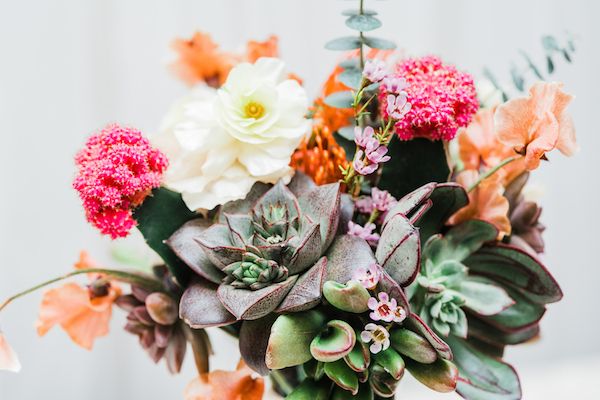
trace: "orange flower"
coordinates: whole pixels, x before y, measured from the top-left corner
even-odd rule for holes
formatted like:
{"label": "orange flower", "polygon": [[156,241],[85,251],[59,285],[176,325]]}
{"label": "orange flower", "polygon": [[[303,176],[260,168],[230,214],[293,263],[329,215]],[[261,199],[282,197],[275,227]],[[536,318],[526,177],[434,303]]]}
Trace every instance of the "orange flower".
{"label": "orange flower", "polygon": [[322,91],[322,96],[315,100],[315,110],[313,118],[321,123],[333,132],[337,131],[341,128],[352,124],[352,120],[354,117],[354,111],[352,108],[342,109],[328,106],[324,101],[324,98],[333,93],[350,90],[350,88],[348,87],[339,80],[339,74],[345,70],[342,67],[338,65],[330,75],[324,85]]}
{"label": "orange flower", "polygon": [[272,34],[266,41],[262,42],[254,41],[252,40],[247,42],[246,59],[248,62],[253,63],[258,59],[262,57],[278,57],[278,37]]}
{"label": "orange flower", "polygon": [[[39,335],[43,336],[56,324],[61,326],[75,343],[91,351],[95,338],[107,335],[109,328],[109,323],[112,313],[112,306],[117,297],[121,295],[121,289],[113,283],[105,280],[102,276],[96,276],[94,286],[100,283],[102,290],[94,294],[90,288],[82,287],[75,283],[69,283],[58,288],[52,289],[44,293],[36,326]],[[89,268],[95,266],[86,253],[82,251],[79,261],[75,265],[76,269]]]}
{"label": "orange flower", "polygon": [[21,365],[16,354],[12,348],[8,343],[3,333],[0,330],[0,370],[4,370],[14,372],[19,372],[21,368]]}
{"label": "orange flower", "polygon": [[230,70],[237,62],[234,56],[220,51],[209,35],[201,32],[196,32],[191,40],[177,39],[173,42],[172,47],[179,55],[179,60],[171,66],[175,72],[182,80],[191,85],[200,82],[206,82],[208,85],[216,87],[224,83]]}
{"label": "orange flower", "polygon": [[[496,174],[484,180],[474,189],[469,194],[469,204],[458,211],[450,218],[449,225],[455,225],[468,220],[477,219],[492,223],[499,231],[499,237],[510,234],[511,230],[510,221],[508,217],[509,203],[507,199],[503,196],[504,188],[500,181],[500,177]],[[478,172],[473,170],[466,170],[457,175],[456,182],[467,188],[477,181],[478,177]]]}
{"label": "orange flower", "polygon": [[313,129],[311,137],[303,140],[299,147],[292,156],[290,166],[312,177],[317,185],[321,185],[338,181],[342,176],[339,166],[346,167],[348,163],[346,159],[346,155],[345,151],[336,141],[328,127],[315,125]]}
{"label": "orange flower", "polygon": [[530,90],[529,97],[516,98],[499,106],[495,115],[495,126],[499,140],[508,146],[525,155],[525,165],[528,170],[536,169],[546,153],[556,148],[564,154],[570,157],[577,149],[575,131],[571,117],[566,113],[566,109],[573,97],[562,91],[562,83],[554,83],[538,82]]}
{"label": "orange flower", "polygon": [[[479,109],[471,123],[467,127],[460,130],[458,135],[459,153],[465,169],[478,171],[482,168],[487,169],[493,168],[506,158],[516,155],[514,149],[501,143],[495,134],[494,127],[494,118],[495,108]],[[503,184],[506,185],[525,170],[524,159],[518,159],[504,166],[498,173],[502,175],[503,179]]]}
{"label": "orange flower", "polygon": [[189,383],[185,390],[184,395],[184,400],[258,400],[262,399],[264,391],[264,380],[260,377],[254,377],[254,372],[246,366],[244,362],[240,360],[236,371],[230,371],[216,370],[209,373],[204,373]]}

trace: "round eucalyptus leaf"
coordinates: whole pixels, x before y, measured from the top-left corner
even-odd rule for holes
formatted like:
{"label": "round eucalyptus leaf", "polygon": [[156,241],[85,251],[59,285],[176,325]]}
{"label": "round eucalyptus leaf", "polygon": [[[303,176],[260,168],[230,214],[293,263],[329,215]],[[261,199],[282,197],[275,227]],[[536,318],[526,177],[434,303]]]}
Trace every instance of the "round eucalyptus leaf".
{"label": "round eucalyptus leaf", "polygon": [[347,37],[342,37],[334,39],[330,41],[325,44],[325,48],[329,50],[340,51],[344,51],[357,49],[361,47],[361,41],[359,37],[349,36]]}
{"label": "round eucalyptus leaf", "polygon": [[329,106],[336,108],[352,108],[354,99],[353,93],[350,91],[343,91],[339,92],[336,92],[324,98],[324,102]]}
{"label": "round eucalyptus leaf", "polygon": [[349,17],[346,21],[346,25],[350,28],[358,31],[365,32],[369,31],[374,30],[382,26],[381,21],[373,16],[367,15],[361,14],[363,15],[353,15]]}
{"label": "round eucalyptus leaf", "polygon": [[386,50],[396,49],[396,44],[393,42],[385,39],[370,37],[364,37],[364,44],[371,48]]}
{"label": "round eucalyptus leaf", "polygon": [[364,15],[373,16],[378,14],[376,11],[368,9],[363,9],[361,14],[361,11],[357,9],[347,9],[349,10],[344,10],[341,14],[345,16],[349,16],[360,15],[360,14]]}

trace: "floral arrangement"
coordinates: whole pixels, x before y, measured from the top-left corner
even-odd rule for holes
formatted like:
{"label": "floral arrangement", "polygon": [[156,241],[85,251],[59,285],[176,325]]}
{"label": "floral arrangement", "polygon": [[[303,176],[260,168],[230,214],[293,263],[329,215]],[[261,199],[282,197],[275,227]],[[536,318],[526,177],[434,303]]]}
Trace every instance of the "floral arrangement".
{"label": "floral arrangement", "polygon": [[[19,297],[52,283],[84,274],[89,278],[85,286],[72,281],[44,293],[36,325],[41,336],[58,324],[78,346],[91,349],[96,339],[107,334],[113,305],[127,312],[126,331],[136,336],[155,364],[163,359],[170,373],[179,373],[187,350],[192,352],[199,374],[185,390],[185,400],[261,399],[265,390],[264,376],[270,376],[274,389],[287,399],[393,398],[406,371],[429,389],[440,392],[456,391],[466,399],[521,399],[521,388],[515,369],[502,358],[505,347],[535,340],[547,305],[561,300],[562,291],[540,259],[544,246],[539,206],[526,195],[527,176],[546,162],[554,149],[570,157],[576,150],[575,131],[567,109],[572,99],[559,83],[540,81],[532,85],[527,95],[510,98],[504,91],[482,103],[472,76],[435,56],[407,58],[395,51],[393,43],[370,35],[381,23],[375,12],[364,8],[362,0],[358,9],[345,12],[347,26],[358,34],[329,41],[325,47],[345,53],[311,105],[301,81],[278,59],[277,38],[249,43],[245,55],[224,52],[204,32],[173,44],[179,57],[172,69],[193,88],[169,111],[159,132],[148,139],[134,128],[111,124],[90,137],[75,158],[77,170],[73,185],[81,199],[87,220],[103,234],[117,240],[137,228],[162,261],[150,271],[109,269],[96,265],[84,251],[72,272],[12,296],[0,306],[0,310]],[[241,360],[236,371],[211,371],[208,364],[212,349],[207,331],[219,328],[238,338]],[[17,356],[0,333],[0,368],[17,371],[20,367]]]}

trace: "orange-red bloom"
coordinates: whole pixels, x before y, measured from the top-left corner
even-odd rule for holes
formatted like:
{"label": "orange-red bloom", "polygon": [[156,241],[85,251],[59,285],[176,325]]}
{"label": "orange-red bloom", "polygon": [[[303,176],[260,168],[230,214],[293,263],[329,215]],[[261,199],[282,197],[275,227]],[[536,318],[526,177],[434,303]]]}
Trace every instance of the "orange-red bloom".
{"label": "orange-red bloom", "polygon": [[566,112],[566,108],[574,97],[562,91],[562,83],[554,83],[538,82],[532,86],[528,97],[516,98],[498,106],[495,116],[495,126],[499,140],[508,146],[525,155],[525,165],[528,170],[536,169],[546,153],[556,148],[564,154],[568,156],[572,155],[577,149],[574,125],[571,118]]}
{"label": "orange-red bloom", "polygon": [[310,138],[303,140],[299,147],[292,156],[290,166],[312,177],[316,184],[321,185],[335,182],[342,178],[342,176],[339,166],[346,167],[348,163],[345,151],[336,141],[331,132],[326,126],[315,125]]}
{"label": "orange-red bloom", "polygon": [[[39,335],[43,336],[54,326],[58,324],[63,328],[74,342],[80,346],[90,350],[96,338],[108,334],[109,328],[109,323],[112,313],[112,306],[117,297],[121,295],[121,289],[113,283],[106,281],[105,286],[107,290],[105,294],[93,295],[89,288],[83,287],[75,283],[69,283],[57,288],[45,292],[42,301],[36,326]],[[75,263],[77,269],[95,267],[91,262],[86,252],[81,252],[79,263]],[[95,279],[103,279],[101,276]]]}
{"label": "orange-red bloom", "polygon": [[184,395],[184,400],[258,400],[262,399],[264,392],[264,381],[262,377],[258,376],[240,360],[237,367],[236,371],[230,371],[216,370],[209,373],[204,373],[189,383],[185,390]]}
{"label": "orange-red bloom", "polygon": [[252,40],[247,42],[246,56],[246,60],[251,63],[253,63],[257,60],[262,57],[278,57],[279,50],[278,49],[278,36],[272,35],[265,41],[261,42]]}
{"label": "orange-red bloom", "polygon": [[317,122],[328,128],[333,132],[337,132],[340,128],[351,125],[354,117],[354,110],[351,108],[342,109],[328,106],[323,99],[333,93],[350,90],[350,88],[348,87],[339,80],[339,76],[344,70],[339,64],[330,75],[323,86],[321,97],[315,100],[315,111],[313,117]]}
{"label": "orange-red bloom", "polygon": [[[506,158],[517,155],[513,148],[507,146],[500,142],[495,134],[494,127],[494,118],[495,108],[488,108],[479,110],[470,124],[465,128],[461,129],[458,135],[459,150],[459,154],[465,169],[479,171],[482,169],[487,170],[495,167]],[[518,159],[501,168],[497,173],[501,175],[505,186],[525,170],[524,159]]]}
{"label": "orange-red bloom", "polygon": [[0,330],[0,370],[4,370],[14,372],[19,372],[21,368],[21,365],[16,354],[12,348],[8,343],[3,333]]}
{"label": "orange-red bloom", "polygon": [[[504,188],[500,181],[500,176],[494,174],[480,183],[476,188],[469,193],[469,204],[458,211],[450,218],[449,224],[455,225],[468,220],[477,219],[492,223],[499,231],[499,237],[510,234],[511,230],[510,220],[508,216],[509,206],[508,200],[503,196]],[[465,170],[458,175],[456,181],[460,184],[467,188],[477,181],[479,174],[473,170]]]}

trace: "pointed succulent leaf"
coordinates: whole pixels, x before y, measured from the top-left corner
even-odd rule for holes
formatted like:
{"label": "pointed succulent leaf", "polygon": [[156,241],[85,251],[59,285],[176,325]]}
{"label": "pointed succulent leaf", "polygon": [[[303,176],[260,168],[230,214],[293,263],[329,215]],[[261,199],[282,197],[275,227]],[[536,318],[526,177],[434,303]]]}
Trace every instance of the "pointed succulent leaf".
{"label": "pointed succulent leaf", "polygon": [[369,308],[367,304],[369,299],[371,296],[367,289],[359,282],[352,280],[344,284],[333,281],[326,281],[323,287],[323,295],[331,305],[343,311],[355,313],[361,313],[366,312]]}
{"label": "pointed succulent leaf", "polygon": [[345,283],[353,278],[357,271],[366,268],[375,262],[375,258],[369,244],[364,240],[355,236],[345,235],[337,237],[328,250],[326,255],[328,259],[328,265],[327,280],[332,280],[341,283]]}
{"label": "pointed succulent leaf", "polygon": [[449,361],[443,359],[439,359],[434,363],[426,364],[422,364],[412,360],[406,360],[406,366],[413,377],[426,386],[435,391],[443,393],[451,392],[455,390],[458,382],[459,374],[456,365]]}
{"label": "pointed succulent leaf", "polygon": [[379,364],[373,364],[369,370],[370,375],[369,378],[369,382],[372,388],[375,395],[379,397],[388,398],[393,397],[396,391],[399,381],[395,379]]}
{"label": "pointed succulent leaf", "polygon": [[233,214],[224,214],[225,221],[230,230],[231,242],[236,247],[243,248],[247,245],[251,244],[251,239],[254,232],[253,221],[251,217],[247,215]]}
{"label": "pointed succulent leaf", "polygon": [[320,303],[322,296],[322,290],[327,272],[327,257],[322,257],[316,264],[307,271],[300,275],[296,283],[276,310],[276,312],[281,313],[297,312],[307,310],[314,307]]}
{"label": "pointed succulent leaf", "polygon": [[483,318],[488,323],[506,332],[511,332],[519,330],[537,323],[542,317],[547,309],[544,306],[531,301],[517,290],[510,287],[504,287],[510,297],[515,301],[514,305],[495,315]]}
{"label": "pointed succulent leaf", "polygon": [[172,335],[170,339],[164,355],[168,369],[171,374],[175,374],[179,373],[184,360],[187,347],[187,342],[183,331],[178,329],[179,330],[174,330]]}
{"label": "pointed succulent leaf", "polygon": [[331,244],[336,234],[340,217],[340,199],[341,195],[339,182],[325,185],[319,186],[311,191],[300,196],[298,200],[302,209],[312,220],[320,225],[320,230],[322,242],[321,252],[324,252]]}
{"label": "pointed succulent leaf", "polygon": [[333,390],[330,400],[374,400],[374,394],[372,389],[369,384],[360,384],[359,389],[357,394],[353,394],[348,391],[343,389],[336,385]]}
{"label": "pointed succulent leaf", "polygon": [[449,218],[457,211],[465,206],[469,203],[467,192],[460,184],[450,182],[446,183],[438,184],[429,198],[433,203],[432,207],[428,210],[424,217],[420,219],[417,225],[420,229],[421,238],[424,242],[435,233],[439,232]]}
{"label": "pointed succulent leaf", "polygon": [[433,201],[429,199],[428,199],[421,205],[411,214],[409,219],[411,223],[412,224],[416,226],[433,206]]}
{"label": "pointed succulent leaf", "polygon": [[488,279],[480,277],[471,277],[461,282],[457,290],[465,300],[465,307],[480,315],[487,316],[495,315],[512,306],[515,302],[504,289]]}
{"label": "pointed succulent leaf", "polygon": [[405,367],[405,363],[402,357],[393,349],[393,348],[389,348],[385,350],[378,353],[373,356],[373,363],[377,364],[384,368],[392,377],[395,380],[400,380],[403,376]]}
{"label": "pointed succulent leaf", "polygon": [[359,385],[358,378],[355,372],[351,369],[348,366],[343,360],[339,359],[337,361],[327,362],[324,366],[325,373],[329,378],[332,381],[339,387],[350,392],[354,395],[358,394]]}
{"label": "pointed succulent leaf", "polygon": [[211,226],[211,223],[205,219],[195,219],[186,223],[177,230],[166,242],[166,243],[181,260],[196,273],[202,277],[214,283],[220,283],[223,277],[222,272],[214,266],[203,250],[194,239],[198,236],[205,230]]}
{"label": "pointed succulent leaf", "polygon": [[483,221],[477,220],[470,220],[452,228],[443,236],[433,236],[427,243],[424,250],[424,256],[433,261],[434,264],[439,264],[446,260],[451,260],[462,261],[483,246],[484,243],[495,240],[498,234],[497,230],[493,225]]}
{"label": "pointed succulent leaf", "polygon": [[217,294],[222,304],[238,319],[251,320],[261,318],[274,310],[279,305],[298,279],[298,276],[293,276],[280,283],[272,284],[261,289],[257,290],[238,289],[232,286],[223,284],[218,287]]}
{"label": "pointed succulent leaf", "polygon": [[357,340],[351,352],[347,354],[344,358],[349,367],[353,370],[357,372],[362,372],[366,371],[370,364],[371,359],[370,355],[370,351],[367,345],[361,340]]}
{"label": "pointed succulent leaf", "polygon": [[198,329],[208,327],[229,325],[237,319],[224,307],[217,296],[217,286],[210,282],[202,280],[190,285],[184,293],[180,301],[179,310],[180,318],[184,320],[191,328]]}
{"label": "pointed succulent leaf", "polygon": [[232,263],[240,260],[242,253],[246,250],[243,248],[237,247],[232,243],[230,230],[226,225],[220,224],[214,224],[200,234],[195,240],[202,248],[210,261],[221,270]]}
{"label": "pointed succulent leaf", "polygon": [[392,347],[403,355],[404,355],[422,364],[430,364],[436,361],[438,357],[437,351],[433,347],[427,340],[420,335],[410,330],[403,328],[393,329],[390,335],[390,342]]}
{"label": "pointed succulent leaf", "polygon": [[324,316],[320,313],[313,310],[304,312],[279,316],[271,328],[271,334],[268,343],[265,360],[266,364],[269,369],[280,369],[300,365],[312,359],[310,348],[311,342],[319,333],[323,328],[326,321]]}
{"label": "pointed succulent leaf", "polygon": [[519,380],[517,374],[511,366],[476,349],[472,345],[461,339],[455,338],[449,338],[448,343],[452,348],[455,355],[455,362],[460,374],[461,379],[458,383],[457,390],[459,394],[468,399],[486,399],[491,398],[508,400],[521,398],[521,390]]}
{"label": "pointed succulent leaf", "polygon": [[524,251],[509,245],[497,244],[492,246],[485,246],[468,258],[465,263],[471,270],[503,284],[517,288],[529,299],[534,302],[540,304],[554,303],[562,298],[562,292],[558,284],[542,263],[532,256]]}
{"label": "pointed succulent leaf", "polygon": [[337,234],[340,235],[346,234],[348,230],[348,224],[352,219],[354,212],[355,208],[355,204],[351,196],[346,193],[342,193],[340,199],[340,217],[338,226],[338,230]]}
{"label": "pointed succulent leaf", "polygon": [[219,222],[223,224],[226,222],[224,215],[227,214],[249,214],[255,204],[272,186],[261,182],[257,182],[252,187],[250,191],[244,199],[231,201],[221,206],[219,217]]}
{"label": "pointed succulent leaf", "polygon": [[436,187],[436,183],[432,182],[418,188],[406,195],[397,202],[396,205],[389,210],[384,220],[384,227],[391,218],[397,214],[401,214],[407,217],[427,200]]}
{"label": "pointed succulent leaf", "polygon": [[386,292],[391,299],[395,299],[398,305],[403,307],[408,314],[410,310],[409,302],[404,291],[388,273],[384,270],[382,270],[378,285],[378,290],[382,292]]}
{"label": "pointed succulent leaf", "polygon": [[303,365],[303,371],[310,379],[319,380],[323,377],[324,373],[324,363],[316,360],[312,359]]}
{"label": "pointed succulent leaf", "polygon": [[320,334],[313,339],[310,345],[310,351],[313,357],[317,360],[329,363],[340,359],[347,355],[353,348],[356,340],[356,336],[352,327],[346,322],[338,320],[333,320],[328,322],[325,329],[320,332]]}
{"label": "pointed succulent leaf", "polygon": [[298,202],[297,198],[294,195],[280,179],[276,184],[259,198],[253,207],[252,212],[259,219],[271,206],[280,205],[288,209],[288,218],[290,219],[298,218],[300,214]]}
{"label": "pointed succulent leaf", "polygon": [[239,334],[239,347],[242,358],[251,369],[262,375],[266,375],[270,372],[266,364],[266,357],[267,349],[271,333],[271,329],[277,317],[275,314],[270,314],[258,320],[247,320],[242,322]]}
{"label": "pointed succulent leaf", "polygon": [[331,389],[331,384],[328,380],[324,379],[319,381],[315,381],[311,379],[306,379],[298,385],[291,393],[286,396],[286,400],[329,400],[329,396]]}
{"label": "pointed succulent leaf", "polygon": [[452,360],[453,356],[450,347],[438,336],[424,323],[422,319],[415,314],[411,313],[405,321],[404,325],[409,329],[417,333],[426,339],[436,350],[441,358],[448,360]]}
{"label": "pointed succulent leaf", "polygon": [[420,241],[418,231],[409,221],[406,217],[401,214],[397,214],[389,220],[381,234],[375,255],[378,262],[400,286],[405,286],[411,283],[415,278],[418,271],[420,259]]}
{"label": "pointed succulent leaf", "polygon": [[290,274],[296,274],[313,265],[318,260],[321,255],[321,250],[322,242],[320,228],[319,224],[312,223],[309,227],[303,227],[302,238],[291,257],[290,261],[287,265]]}
{"label": "pointed succulent leaf", "polygon": [[288,185],[287,184],[288,188],[298,199],[302,193],[307,193],[317,187],[313,180],[307,175],[300,171],[295,171],[294,177],[293,177]]}
{"label": "pointed succulent leaf", "polygon": [[504,330],[483,319],[471,317],[468,324],[468,337],[470,342],[476,339],[493,347],[501,348],[505,345],[513,345],[523,343],[532,339],[539,335],[539,323],[534,323],[518,329],[508,330]]}

